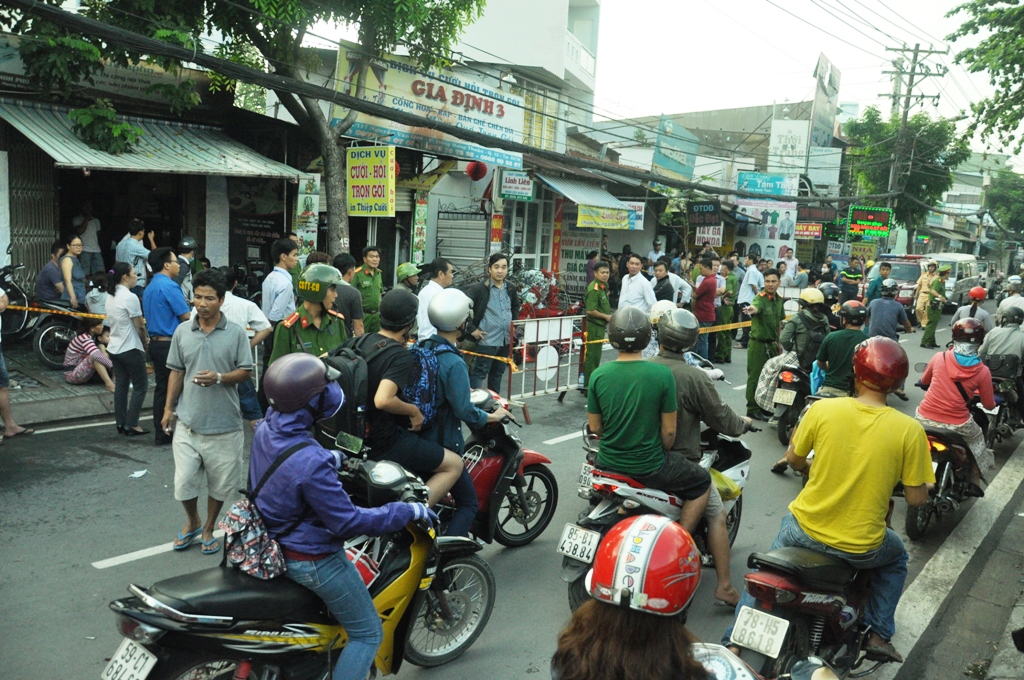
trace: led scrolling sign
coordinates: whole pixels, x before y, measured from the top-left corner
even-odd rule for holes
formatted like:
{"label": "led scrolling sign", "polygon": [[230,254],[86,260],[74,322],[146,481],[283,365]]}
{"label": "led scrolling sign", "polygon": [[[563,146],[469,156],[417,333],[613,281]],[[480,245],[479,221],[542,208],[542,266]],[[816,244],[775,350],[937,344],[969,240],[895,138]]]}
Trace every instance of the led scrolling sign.
{"label": "led scrolling sign", "polygon": [[851,206],[849,210],[848,231],[849,236],[861,236],[869,238],[883,239],[888,237],[893,221],[893,210],[885,208]]}

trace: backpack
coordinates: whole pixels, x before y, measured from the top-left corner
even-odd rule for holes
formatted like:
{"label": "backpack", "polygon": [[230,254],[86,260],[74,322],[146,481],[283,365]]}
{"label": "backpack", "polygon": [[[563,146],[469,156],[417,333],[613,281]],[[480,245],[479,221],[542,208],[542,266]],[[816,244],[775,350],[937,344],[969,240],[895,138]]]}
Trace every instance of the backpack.
{"label": "backpack", "polygon": [[813,326],[807,319],[806,315],[798,313],[797,317],[808,332],[808,340],[804,347],[803,352],[798,356],[798,360],[801,367],[809,370],[816,358],[819,350],[828,332],[828,324],[826,320],[823,331],[821,325]]}
{"label": "backpack", "polygon": [[[219,527],[225,531],[225,546],[224,559],[245,573],[263,580],[269,580],[281,575],[286,571],[283,553],[277,539],[271,539],[256,506],[256,497],[266,482],[289,457],[308,446],[306,441],[287,449],[272,463],[253,490],[247,493],[243,492],[243,498],[234,503],[219,523]],[[294,531],[309,515],[308,505],[302,515],[276,536],[280,539]]]}
{"label": "backpack", "polygon": [[434,341],[432,337],[422,341],[410,350],[416,360],[417,370],[409,384],[404,388],[404,396],[406,401],[417,406],[424,418],[422,430],[426,430],[436,421],[438,413],[437,396],[438,371],[439,365],[438,354],[445,352],[456,352],[455,348],[446,342]]}
{"label": "backpack", "polygon": [[331,367],[337,370],[340,374],[336,381],[342,389],[345,398],[341,409],[331,418],[321,421],[320,425],[325,435],[332,438],[343,432],[363,440],[367,438],[368,433],[365,416],[370,397],[368,393],[368,363],[390,348],[404,349],[404,345],[387,338],[374,344],[368,343],[371,333],[350,339],[334,350],[323,360]]}

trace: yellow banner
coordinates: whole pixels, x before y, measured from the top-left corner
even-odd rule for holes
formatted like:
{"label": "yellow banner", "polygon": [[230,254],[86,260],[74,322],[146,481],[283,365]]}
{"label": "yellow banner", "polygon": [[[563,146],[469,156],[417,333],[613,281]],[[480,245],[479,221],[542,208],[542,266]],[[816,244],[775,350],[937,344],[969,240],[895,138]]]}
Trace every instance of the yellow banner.
{"label": "yellow banner", "polygon": [[350,147],[347,156],[347,196],[348,212],[349,216],[390,217],[395,216],[396,197],[395,146]]}
{"label": "yellow banner", "polygon": [[578,205],[577,228],[624,230],[629,230],[629,211],[582,205]]}

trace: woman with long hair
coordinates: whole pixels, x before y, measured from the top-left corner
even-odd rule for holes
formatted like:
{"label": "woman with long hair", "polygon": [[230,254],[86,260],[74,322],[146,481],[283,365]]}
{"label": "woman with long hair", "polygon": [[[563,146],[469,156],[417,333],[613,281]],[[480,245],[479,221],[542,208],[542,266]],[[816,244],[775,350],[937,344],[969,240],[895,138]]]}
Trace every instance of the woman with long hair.
{"label": "woman with long hair", "polygon": [[64,284],[64,288],[61,299],[69,302],[73,308],[85,303],[86,297],[85,273],[79,259],[83,249],[82,240],[78,235],[69,235],[64,241],[65,253],[61,258],[59,263]]}
{"label": "woman with long hair", "polygon": [[[139,427],[139,415],[148,387],[148,375],[145,358],[149,340],[139,299],[131,290],[137,283],[137,274],[132,266],[123,262],[117,262],[108,277],[106,311],[110,332],[108,353],[113,365],[115,385],[114,397],[115,417],[118,433],[130,436],[140,436],[148,433]],[[130,383],[132,394],[130,404],[128,398]]]}
{"label": "woman with long hair", "polygon": [[101,319],[84,319],[80,326],[80,333],[69,344],[64,361],[65,368],[64,377],[69,384],[79,385],[89,383],[95,376],[99,376],[110,392],[115,391],[115,382],[111,379],[109,371],[113,364],[102,347],[109,342],[108,330]]}

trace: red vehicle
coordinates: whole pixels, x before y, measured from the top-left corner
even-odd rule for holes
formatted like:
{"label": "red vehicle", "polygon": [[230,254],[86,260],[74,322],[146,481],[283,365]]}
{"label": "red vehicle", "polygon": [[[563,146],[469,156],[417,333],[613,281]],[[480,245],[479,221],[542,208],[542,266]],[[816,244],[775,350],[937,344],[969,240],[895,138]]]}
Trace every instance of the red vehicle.
{"label": "red vehicle", "polygon": [[892,270],[889,278],[896,280],[899,286],[896,299],[904,308],[913,324],[916,319],[914,312],[916,301],[913,293],[922,272],[922,261],[928,259],[924,255],[881,255],[865,278],[869,282],[880,275],[879,270],[881,264],[886,263],[891,264]]}

